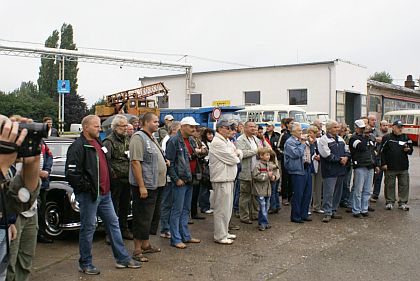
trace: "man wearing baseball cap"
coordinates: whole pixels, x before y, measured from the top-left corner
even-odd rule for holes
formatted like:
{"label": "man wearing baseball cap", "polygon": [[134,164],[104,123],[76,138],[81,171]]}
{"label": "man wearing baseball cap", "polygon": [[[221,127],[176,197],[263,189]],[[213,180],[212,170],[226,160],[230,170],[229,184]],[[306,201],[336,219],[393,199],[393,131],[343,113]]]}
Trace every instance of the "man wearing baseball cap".
{"label": "man wearing baseball cap", "polygon": [[187,247],[185,243],[200,243],[200,239],[192,238],[188,228],[188,220],[191,207],[192,191],[192,171],[195,171],[198,164],[190,139],[199,123],[196,122],[193,117],[183,117],[180,123],[181,127],[177,134],[169,139],[166,146],[166,158],[171,162],[168,171],[171,181],[171,189],[173,200],[170,217],[171,245],[179,249],[184,249]]}
{"label": "man wearing baseball cap", "polygon": [[165,115],[164,120],[164,125],[158,129],[157,136],[157,137],[159,144],[162,144],[162,142],[166,135],[168,134],[170,125],[173,123],[174,119],[174,118],[172,115],[168,114],[169,115]]}
{"label": "man wearing baseball cap", "polygon": [[352,203],[352,210],[353,216],[357,218],[366,217],[369,215],[368,211],[370,194],[373,180],[375,164],[375,152],[376,144],[365,132],[366,123],[361,119],[355,121],[355,132],[350,139],[349,145],[354,172],[354,179],[352,197],[351,199]]}
{"label": "man wearing baseball cap", "polygon": [[392,210],[396,199],[395,194],[396,184],[396,180],[398,177],[398,196],[399,200],[398,204],[400,210],[409,211],[408,199],[409,193],[409,164],[408,155],[413,154],[413,146],[412,142],[407,135],[402,133],[403,122],[400,120],[396,120],[392,125],[392,132],[382,138],[381,165],[382,168],[385,172],[385,190],[386,210]]}

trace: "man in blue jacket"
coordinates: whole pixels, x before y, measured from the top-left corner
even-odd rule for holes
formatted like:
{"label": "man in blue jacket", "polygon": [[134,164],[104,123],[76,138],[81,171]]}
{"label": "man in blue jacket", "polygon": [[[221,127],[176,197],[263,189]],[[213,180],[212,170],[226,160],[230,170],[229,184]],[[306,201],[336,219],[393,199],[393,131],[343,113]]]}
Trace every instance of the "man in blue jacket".
{"label": "man in blue jacket", "polygon": [[311,167],[310,168],[311,158],[309,146],[306,145],[306,139],[302,137],[302,130],[300,125],[298,122],[294,122],[291,127],[291,137],[286,140],[284,152],[284,165],[290,176],[293,194],[291,200],[291,221],[297,223],[302,223],[305,221],[311,221],[312,219],[308,216],[312,190]]}
{"label": "man in blue jacket", "polygon": [[343,139],[338,134],[340,127],[338,123],[333,120],[329,120],[326,124],[327,133],[320,138],[318,145],[319,152],[321,156],[321,160],[323,183],[323,210],[325,215],[322,221],[326,223],[330,222],[333,219],[341,219],[342,217],[336,214],[341,198],[343,181],[346,174],[346,168],[345,166],[349,159],[350,155]]}
{"label": "man in blue jacket", "polygon": [[188,220],[191,207],[192,191],[192,171],[197,168],[197,159],[193,159],[193,147],[191,144],[190,138],[199,124],[195,121],[193,117],[185,117],[180,121],[181,128],[176,135],[170,138],[166,146],[166,157],[170,162],[169,171],[169,175],[171,179],[171,188],[173,196],[173,200],[170,219],[171,245],[179,249],[186,249],[185,243],[200,243],[200,239],[192,238],[188,228]]}

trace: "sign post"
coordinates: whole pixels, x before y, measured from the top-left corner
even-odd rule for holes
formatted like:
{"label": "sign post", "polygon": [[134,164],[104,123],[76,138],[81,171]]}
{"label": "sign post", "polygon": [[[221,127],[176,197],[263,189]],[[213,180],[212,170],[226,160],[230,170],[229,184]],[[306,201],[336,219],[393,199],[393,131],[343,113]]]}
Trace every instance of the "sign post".
{"label": "sign post", "polygon": [[222,114],[222,112],[220,108],[219,107],[215,107],[214,109],[213,107],[212,114],[212,118],[217,121],[219,120]]}
{"label": "sign post", "polygon": [[64,131],[64,104],[65,98],[64,94],[69,94],[70,92],[70,84],[69,80],[64,80],[65,61],[65,57],[63,55],[62,60],[59,64],[59,79],[57,82],[57,91],[59,95],[59,132],[61,135]]}

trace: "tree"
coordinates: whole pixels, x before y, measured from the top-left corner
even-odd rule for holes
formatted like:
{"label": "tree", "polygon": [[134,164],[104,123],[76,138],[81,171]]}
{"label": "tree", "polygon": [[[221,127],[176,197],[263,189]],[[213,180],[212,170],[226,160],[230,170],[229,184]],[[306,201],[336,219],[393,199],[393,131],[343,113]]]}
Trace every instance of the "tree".
{"label": "tree", "polygon": [[[80,123],[83,117],[87,115],[88,112],[87,105],[84,98],[77,94],[78,85],[77,82],[78,67],[78,63],[77,58],[72,57],[68,57],[65,62],[64,75],[65,80],[69,80],[71,89],[69,94],[65,95],[65,108],[64,112],[66,124],[65,123],[65,128],[67,131],[72,123]],[[73,40],[73,29],[71,24],[64,23],[61,28],[61,36],[60,49],[77,50],[76,45]]]}
{"label": "tree", "polygon": [[102,105],[106,104],[106,100],[105,97],[103,97],[99,99],[89,108],[89,114],[95,114],[95,106],[98,105]]}
{"label": "tree", "polygon": [[[58,69],[57,65],[55,62],[55,58],[47,55],[41,55],[41,65],[39,71],[38,85],[39,89],[39,93],[42,95],[49,96],[54,98],[54,100],[58,100],[57,91]],[[59,32],[55,29],[52,34],[45,42],[45,47],[54,48],[58,47],[59,36]]]}
{"label": "tree", "polygon": [[384,71],[380,72],[376,72],[367,79],[372,80],[387,83],[392,84],[393,80],[392,76],[388,73]]}

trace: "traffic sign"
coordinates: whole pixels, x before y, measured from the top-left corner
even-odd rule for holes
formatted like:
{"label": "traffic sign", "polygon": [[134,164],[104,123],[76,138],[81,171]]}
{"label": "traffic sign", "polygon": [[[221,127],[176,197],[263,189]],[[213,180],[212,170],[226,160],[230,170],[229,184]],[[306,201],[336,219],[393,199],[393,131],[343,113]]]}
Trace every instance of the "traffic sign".
{"label": "traffic sign", "polygon": [[214,109],[213,107],[212,114],[212,118],[217,121],[218,120],[219,120],[222,114],[222,112],[220,108],[219,107],[215,107]]}
{"label": "traffic sign", "polygon": [[57,92],[63,94],[69,94],[70,92],[70,81],[68,80],[57,80]]}

